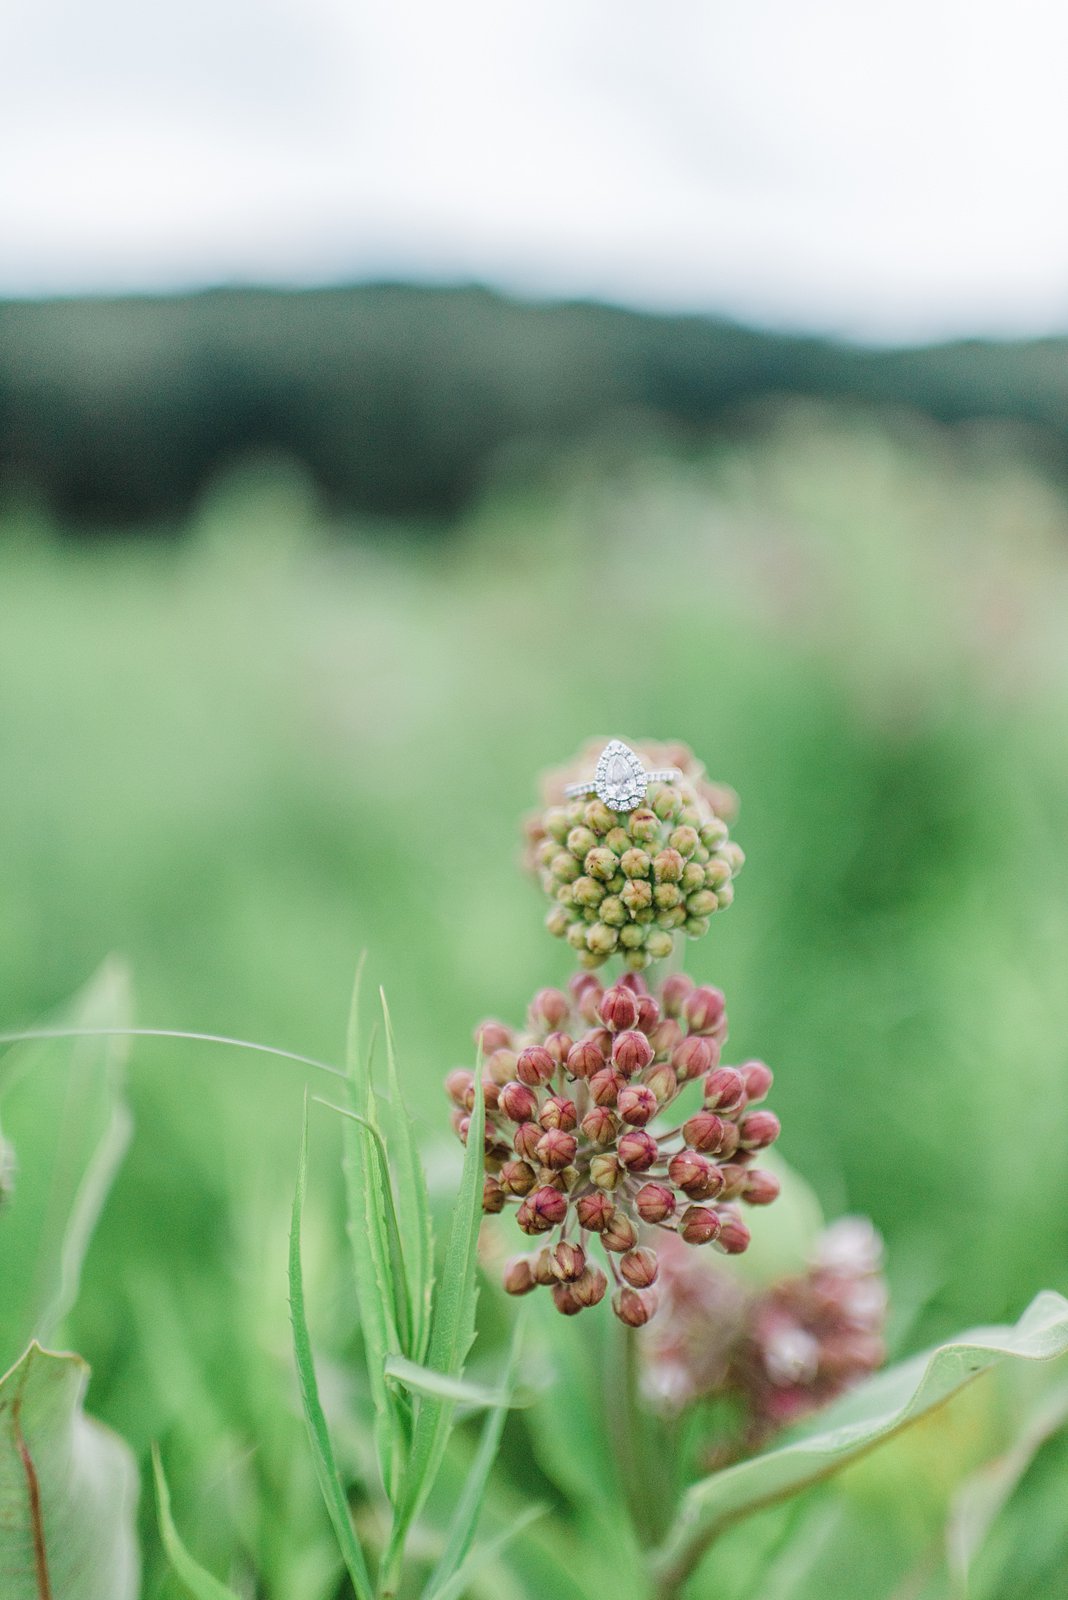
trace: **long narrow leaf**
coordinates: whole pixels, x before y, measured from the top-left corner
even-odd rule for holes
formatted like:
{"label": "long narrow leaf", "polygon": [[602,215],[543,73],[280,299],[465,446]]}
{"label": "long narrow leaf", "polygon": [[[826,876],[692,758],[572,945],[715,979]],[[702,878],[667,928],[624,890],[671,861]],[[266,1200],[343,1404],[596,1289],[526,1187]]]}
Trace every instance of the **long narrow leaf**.
{"label": "long narrow leaf", "polygon": [[531,1389],[492,1388],[465,1378],[444,1375],[400,1357],[390,1357],[386,1365],[386,1376],[414,1394],[450,1401],[479,1410],[492,1409],[497,1410],[520,1409],[532,1404],[536,1397]]}
{"label": "long narrow leaf", "polygon": [[524,1512],[508,1527],[487,1543],[476,1549],[463,1565],[440,1589],[424,1591],[424,1600],[460,1600],[478,1572],[497,1558],[508,1545],[546,1513],[547,1507],[535,1504]]}
{"label": "long narrow leaf", "polygon": [[[479,1062],[475,1101],[471,1114],[459,1193],[453,1215],[445,1261],[435,1296],[427,1367],[447,1377],[460,1376],[474,1337],[478,1285],[476,1252],[480,1225],[484,1164],[485,1107]],[[407,1528],[424,1503],[436,1477],[447,1440],[456,1401],[425,1396],[418,1402],[409,1470],[399,1527]]]}
{"label": "long narrow leaf", "polygon": [[359,1006],[363,959],[355,976],[347,1036],[346,1061],[350,1115],[343,1122],[343,1142],[349,1234],[368,1381],[375,1410],[375,1441],[383,1484],[392,1502],[398,1501],[406,1465],[410,1416],[407,1400],[388,1385],[384,1376],[387,1356],[403,1353],[394,1313],[396,1286],[387,1229],[385,1193],[389,1173],[380,1160],[381,1137],[374,1125],[370,1073],[361,1049]]}
{"label": "long narrow leaf", "polygon": [[397,1066],[394,1031],[384,991],[380,991],[385,1033],[388,1094],[384,1104],[388,1122],[389,1145],[392,1159],[391,1167],[396,1179],[396,1203],[403,1227],[404,1254],[407,1265],[407,1283],[410,1297],[411,1341],[405,1352],[413,1361],[421,1362],[425,1359],[430,1333],[434,1267],[434,1240],[427,1185],[412,1122],[404,1103]]}
{"label": "long narrow leaf", "polygon": [[[495,1462],[507,1412],[499,1407],[492,1410],[485,1420],[477,1452],[469,1470],[450,1522],[445,1547],[424,1593],[424,1600],[441,1600],[441,1594],[447,1584],[461,1568],[473,1542],[484,1500],[490,1472]],[[521,1317],[516,1324],[504,1380],[504,1391],[511,1391],[519,1364],[524,1321]]]}
{"label": "long narrow leaf", "polygon": [[320,1401],[305,1307],[301,1249],[301,1225],[307,1177],[308,1124],[305,1104],[297,1179],[293,1205],[289,1257],[289,1289],[294,1349],[306,1423],[318,1482],[347,1570],[359,1600],[372,1600],[373,1590],[364,1556],[354,1531],[346,1496],[338,1474],[325,1416]]}
{"label": "long narrow leaf", "polygon": [[661,1577],[689,1566],[692,1555],[733,1522],[828,1477],[931,1411],[984,1371],[1005,1359],[1046,1360],[1068,1353],[1068,1300],[1053,1292],[1040,1293],[1015,1325],[978,1328],[925,1354],[886,1370],[832,1408],[812,1432],[786,1445],[704,1479],[688,1491],[677,1524],[654,1562]]}
{"label": "long narrow leaf", "polygon": [[181,1540],[172,1518],[170,1496],[158,1447],[153,1445],[152,1457],[156,1489],[158,1522],[162,1544],[171,1566],[176,1576],[193,1600],[238,1600],[233,1591],[217,1579],[192,1557]]}

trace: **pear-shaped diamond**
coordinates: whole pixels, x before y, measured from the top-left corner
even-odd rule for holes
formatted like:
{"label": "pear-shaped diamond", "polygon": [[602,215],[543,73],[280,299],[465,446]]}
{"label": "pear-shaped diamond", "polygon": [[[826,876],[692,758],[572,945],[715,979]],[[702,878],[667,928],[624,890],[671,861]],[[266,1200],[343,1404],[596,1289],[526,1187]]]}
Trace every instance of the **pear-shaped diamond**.
{"label": "pear-shaped diamond", "polygon": [[596,767],[595,780],[596,793],[605,805],[617,812],[633,811],[644,800],[647,786],[645,773],[636,754],[622,741],[612,740],[601,753]]}

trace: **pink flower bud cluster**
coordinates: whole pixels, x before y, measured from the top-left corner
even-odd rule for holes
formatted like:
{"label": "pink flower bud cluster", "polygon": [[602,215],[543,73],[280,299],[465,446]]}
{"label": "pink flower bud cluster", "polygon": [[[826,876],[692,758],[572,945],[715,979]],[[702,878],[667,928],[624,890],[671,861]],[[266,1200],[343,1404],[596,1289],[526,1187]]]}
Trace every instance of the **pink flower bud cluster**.
{"label": "pink flower bud cluster", "polygon": [[551,933],[570,942],[584,968],[595,969],[616,953],[632,972],[671,954],[678,931],[695,938],[707,932],[711,915],[733,903],[733,881],[745,860],[741,849],[730,840],[725,815],[733,814],[734,796],[710,782],[686,745],[637,745],[636,752],[650,770],[674,765],[683,775],[681,781],[651,785],[642,806],[628,813],[615,812],[595,797],[568,802],[562,798],[565,784],[592,771],[597,755],[590,748],[567,771],[551,776],[546,788],[551,803],[527,823],[528,861],[552,905],[545,921]]}
{"label": "pink flower bud cluster", "polygon": [[[486,1109],[484,1211],[514,1208],[517,1226],[540,1247],[507,1263],[504,1286],[517,1295],[545,1285],[564,1314],[598,1303],[614,1280],[613,1309],[623,1322],[641,1327],[657,1307],[658,1254],[652,1242],[671,1235],[689,1245],[711,1244],[726,1255],[745,1251],[751,1236],[737,1204],[768,1205],[779,1192],[776,1178],[753,1163],[779,1135],[779,1119],[761,1105],[772,1083],[772,1072],[760,1061],[730,1067],[720,1061],[728,1023],[722,993],[675,974],[654,995],[634,972],[606,990],[590,972],[575,976],[568,993],[548,988],[535,995],[524,1032],[486,1021],[475,1033],[482,1050]],[[475,1091],[474,1074],[458,1068],[445,1079],[457,1134],[466,1141]],[[675,1105],[685,1095],[692,1103],[685,1111]],[[608,1273],[594,1259],[598,1244]]]}
{"label": "pink flower bud cluster", "polygon": [[887,1294],[882,1272],[882,1240],[866,1217],[842,1217],[820,1234],[808,1270],[759,1290],[750,1289],[731,1274],[671,1242],[661,1253],[662,1316],[643,1343],[644,1385],[648,1397],[665,1409],[676,1410],[699,1399],[731,1395],[743,1405],[746,1445],[759,1444],[770,1432],[822,1406],[876,1370],[883,1362]]}

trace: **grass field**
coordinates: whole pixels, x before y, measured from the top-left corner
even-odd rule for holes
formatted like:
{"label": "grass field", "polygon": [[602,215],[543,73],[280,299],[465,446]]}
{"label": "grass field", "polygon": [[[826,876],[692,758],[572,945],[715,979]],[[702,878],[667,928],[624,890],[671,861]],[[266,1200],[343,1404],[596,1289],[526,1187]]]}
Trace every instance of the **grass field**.
{"label": "grass field", "polygon": [[[734,907],[690,953],[690,970],[727,990],[734,1053],[764,1056],[776,1069],[783,1152],[831,1212],[865,1210],[886,1236],[898,1351],[971,1323],[1015,1316],[1038,1287],[1068,1287],[1068,505],[1000,436],[938,434],[905,421],[882,433],[815,410],[793,409],[757,440],[689,459],[600,456],[564,461],[542,490],[490,498],[446,540],[411,529],[326,527],[294,477],[265,471],[220,485],[182,543],[123,542],[71,549],[27,513],[0,525],[0,1029],[54,1014],[113,951],[130,963],[139,1025],[233,1034],[338,1061],[357,952],[389,995],[412,1105],[445,1204],[458,1166],[438,1085],[445,1070],[469,1057],[471,1026],[487,1013],[518,1018],[534,988],[566,978],[569,952],[542,931],[539,895],[517,872],[518,819],[536,798],[537,773],[598,732],[685,738],[743,801],[736,833],[749,855]],[[303,1600],[334,1592],[328,1530],[304,1456],[289,1357],[284,1252],[297,1152],[302,1071],[208,1046],[146,1040],[132,1048],[128,1078],[137,1131],[90,1252],[68,1339],[94,1366],[91,1403],[142,1455],[162,1440],[180,1519],[201,1555],[244,1593]],[[337,1386],[353,1328],[330,1119],[316,1120],[307,1245],[316,1336]],[[173,1595],[145,1506],[146,1596]]]}

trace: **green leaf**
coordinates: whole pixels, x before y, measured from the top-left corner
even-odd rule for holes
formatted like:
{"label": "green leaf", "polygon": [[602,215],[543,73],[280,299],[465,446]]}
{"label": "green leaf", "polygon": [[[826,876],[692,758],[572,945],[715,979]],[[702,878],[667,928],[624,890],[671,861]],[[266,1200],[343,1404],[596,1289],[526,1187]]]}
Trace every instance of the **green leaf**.
{"label": "green leaf", "polygon": [[368,1381],[375,1410],[375,1441],[383,1484],[394,1505],[400,1497],[410,1437],[410,1410],[407,1400],[388,1385],[384,1376],[387,1356],[403,1354],[395,1313],[397,1290],[387,1223],[388,1162],[384,1162],[381,1138],[375,1125],[370,1072],[361,1047],[359,1004],[363,963],[362,958],[355,977],[347,1036],[346,1061],[350,1115],[343,1121],[343,1145],[349,1234]]}
{"label": "green leaf", "polygon": [[380,1101],[384,1112],[391,1160],[389,1168],[395,1180],[397,1210],[401,1221],[410,1301],[411,1337],[405,1353],[414,1361],[421,1362],[425,1359],[430,1334],[434,1268],[434,1239],[426,1179],[412,1122],[405,1106],[398,1075],[394,1033],[384,991],[379,990],[385,1030],[388,1095]]}
{"label": "green leaf", "polygon": [[950,1568],[960,1593],[967,1594],[970,1569],[992,1526],[1043,1444],[1068,1422],[1068,1383],[1062,1383],[1039,1397],[1008,1449],[968,1477],[954,1494],[946,1529],[947,1552]]}
{"label": "green leaf", "polygon": [[[476,1077],[476,1095],[470,1121],[459,1192],[453,1214],[445,1260],[435,1295],[427,1367],[446,1377],[460,1376],[474,1337],[477,1294],[477,1245],[482,1214],[481,1205],[484,1170],[485,1109],[480,1062]],[[421,1508],[434,1482],[446,1445],[456,1400],[422,1395],[416,1412],[412,1448],[399,1527],[405,1530]]]}
{"label": "green leaf", "polygon": [[[496,1458],[506,1416],[504,1407],[499,1406],[492,1409],[483,1426],[479,1445],[451,1518],[445,1547],[425,1590],[424,1600],[440,1600],[441,1592],[462,1566],[472,1544],[483,1505],[490,1473]],[[504,1379],[504,1392],[511,1393],[519,1365],[525,1321],[521,1316],[516,1323]]]}
{"label": "green leaf", "polygon": [[301,1226],[307,1176],[308,1125],[306,1104],[305,1110],[291,1223],[289,1259],[289,1289],[294,1349],[306,1424],[319,1486],[334,1529],[338,1544],[358,1600],[372,1600],[373,1590],[363,1553],[355,1534],[344,1488],[339,1477],[325,1416],[320,1401],[305,1307],[301,1251]]}
{"label": "green leaf", "polygon": [[456,1573],[439,1588],[429,1588],[424,1591],[423,1600],[460,1600],[478,1572],[498,1557],[507,1546],[547,1512],[545,1506],[535,1505],[522,1513],[504,1530],[473,1553]]}
{"label": "green leaf", "polygon": [[[104,1200],[129,1140],[131,1121],[120,1092],[128,1044],[122,1039],[96,1036],[64,1042],[37,1042],[11,1050],[0,1063],[0,1109],[6,1138],[13,1149],[13,1193],[0,1214],[0,1370],[15,1360],[32,1338],[48,1339],[76,1299],[83,1260]],[[72,1006],[72,1020],[91,1029],[127,1025],[130,1013],[129,985],[124,968],[109,962]]]}
{"label": "green leaf", "polygon": [[1004,1359],[1048,1360],[1068,1352],[1068,1300],[1047,1291],[1036,1298],[1016,1324],[975,1329],[927,1353],[884,1371],[833,1406],[810,1432],[788,1444],[706,1478],[688,1490],[676,1525],[654,1560],[654,1569],[662,1578],[689,1568],[717,1534],[739,1519],[786,1498],[826,1478],[930,1412],[980,1374]]}
{"label": "green leaf", "polygon": [[193,1558],[183,1544],[172,1518],[170,1496],[158,1448],[153,1445],[153,1467],[156,1489],[159,1529],[164,1548],[174,1572],[193,1600],[238,1600],[233,1591],[213,1576]]}
{"label": "green leaf", "polygon": [[82,1405],[90,1371],[78,1356],[47,1353],[34,1341],[16,1365],[0,1380],[0,1592],[5,1600],[136,1600],[141,1582],[135,1529],[138,1494],[137,1472],[130,1452],[120,1439],[84,1415]]}
{"label": "green leaf", "polygon": [[462,1377],[448,1376],[400,1357],[389,1357],[386,1364],[386,1376],[416,1394],[455,1402],[478,1410],[489,1409],[505,1410],[522,1408],[531,1405],[537,1397],[530,1389],[494,1389]]}

